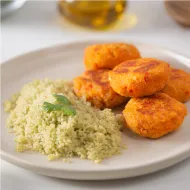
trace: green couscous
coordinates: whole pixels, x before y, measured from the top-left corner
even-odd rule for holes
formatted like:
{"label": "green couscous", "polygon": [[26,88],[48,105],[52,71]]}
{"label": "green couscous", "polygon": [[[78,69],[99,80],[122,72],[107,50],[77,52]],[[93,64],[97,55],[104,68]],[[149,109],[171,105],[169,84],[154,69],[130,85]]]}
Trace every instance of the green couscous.
{"label": "green couscous", "polygon": [[[100,110],[92,107],[90,103],[85,100],[85,98],[79,99],[73,92],[73,88],[72,83],[61,80],[57,80],[53,81],[48,79],[36,80],[24,86],[18,94],[14,95],[12,99],[5,102],[5,110],[9,113],[7,121],[7,126],[16,133],[16,150],[20,152],[30,150],[39,152],[48,156],[49,161],[59,158],[67,159],[74,156],[78,156],[83,159],[89,159],[94,161],[97,163],[113,155],[119,154],[123,146],[122,144],[120,128],[122,127],[118,117],[109,109]],[[61,111],[54,111],[48,112],[43,109],[43,103],[46,102],[55,103],[55,97],[51,94],[59,94],[67,97],[76,111],[76,115],[66,115]]]}

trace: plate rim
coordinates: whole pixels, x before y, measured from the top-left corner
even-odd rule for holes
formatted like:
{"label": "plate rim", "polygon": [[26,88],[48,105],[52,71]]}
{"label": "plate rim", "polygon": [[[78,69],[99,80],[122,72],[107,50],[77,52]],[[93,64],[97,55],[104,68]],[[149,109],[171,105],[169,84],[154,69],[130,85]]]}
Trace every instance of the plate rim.
{"label": "plate rim", "polygon": [[[145,168],[149,166],[150,167],[154,165],[162,165],[162,163],[166,162],[172,159],[172,160],[176,158],[177,157],[183,156],[183,159],[180,160],[182,160],[190,157],[190,147],[189,150],[185,150],[182,152],[173,154],[172,156],[169,156],[156,161],[152,161],[145,164],[143,164],[139,166],[138,165],[136,166],[120,168],[110,168],[112,169],[106,168],[108,169],[102,168],[98,168],[97,170],[79,169],[61,168],[55,168],[48,166],[42,166],[34,164],[31,163],[21,159],[6,152],[2,150],[0,150],[0,154],[2,159],[9,162],[10,163],[19,163],[23,165],[25,165],[25,167],[31,167],[41,169],[54,170],[61,171],[78,172],[88,173],[89,172],[107,172],[114,171],[112,172],[121,171],[125,171],[127,170]],[[176,164],[178,162],[177,160]]]}
{"label": "plate rim", "polygon": [[[101,41],[107,43],[113,42],[117,42],[122,41],[130,44],[145,45],[162,50],[167,51],[167,53],[178,55],[186,61],[190,61],[190,54],[189,57],[171,49],[164,46],[158,45],[154,43],[146,43],[136,40],[130,39],[129,37],[129,41],[126,37],[126,39],[123,37],[113,37],[113,41],[111,38],[95,37],[94,39],[90,38],[86,38],[84,41],[84,39],[72,40],[68,42],[60,43],[54,44],[56,45],[51,45],[46,47],[38,48],[34,50],[28,51],[12,57],[2,62],[0,65],[3,66],[8,63],[16,60],[17,59],[24,58],[31,55],[35,55],[36,53],[40,53],[50,51],[53,49],[59,49],[63,46],[73,46],[74,44],[89,43],[94,43],[97,41]],[[185,65],[189,67],[190,67],[190,65],[186,64]]]}
{"label": "plate rim", "polygon": [[[112,171],[114,172],[119,171],[123,171],[145,167],[146,167],[157,164],[161,164],[171,159],[175,159],[177,157],[181,155],[183,155],[184,159],[190,157],[190,146],[189,149],[184,149],[181,153],[181,151],[176,152],[176,153],[169,156],[161,157],[163,158],[156,161],[155,160],[141,165],[139,166],[126,167],[122,168],[119,167],[110,169],[108,168],[99,168],[96,170],[80,169],[60,168],[55,168],[48,166],[43,167],[45,166],[36,165],[21,159],[0,149],[0,154],[3,160],[7,161],[11,163],[15,163],[15,162],[19,164],[24,165],[27,167],[34,167],[40,169],[55,170],[60,171],[81,172],[108,172]],[[70,42],[59,44],[52,46],[44,48],[37,49],[37,50],[25,53],[14,57],[2,63],[1,64],[2,69],[7,64],[13,63],[14,62],[20,59],[24,59],[30,56],[34,56],[39,53],[47,52],[52,51],[55,49],[60,49],[61,47],[65,47],[64,48],[78,44],[82,44],[93,43],[97,41],[101,41],[105,43],[108,42],[122,41],[140,45],[145,45],[156,48],[163,51],[167,51],[167,53],[174,54],[185,60],[185,63],[181,63],[183,64],[189,68],[190,68],[190,66],[188,62],[190,63],[190,59],[180,54],[158,45],[147,43],[138,42],[134,40],[128,40],[122,37],[119,38],[113,38],[113,40],[109,39],[110,38],[105,39],[97,38],[98,39],[88,40],[90,39],[82,40],[75,40]],[[12,160],[12,162],[9,161]]]}

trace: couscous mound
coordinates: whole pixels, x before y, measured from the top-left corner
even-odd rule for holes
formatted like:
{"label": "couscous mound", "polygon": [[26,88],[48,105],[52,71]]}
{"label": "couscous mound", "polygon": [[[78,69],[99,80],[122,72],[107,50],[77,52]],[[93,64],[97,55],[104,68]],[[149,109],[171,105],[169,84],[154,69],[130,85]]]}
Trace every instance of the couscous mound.
{"label": "couscous mound", "polygon": [[[80,99],[73,92],[73,87],[72,83],[61,80],[57,80],[53,81],[48,79],[36,80],[24,86],[19,93],[10,100],[5,102],[5,109],[9,114],[7,121],[7,126],[15,132],[16,136],[16,147],[17,151],[22,152],[28,150],[36,151],[41,153],[47,155],[49,160],[53,160],[57,158],[70,158],[74,156],[78,156],[83,159],[89,159],[94,161],[97,163],[103,160],[103,159],[120,153],[122,147],[121,132],[120,133],[121,124],[118,117],[109,109],[100,110],[96,108],[92,107],[90,103],[86,101],[84,97]],[[67,116],[61,111],[46,112],[42,106],[45,101],[51,103],[55,102],[55,97],[51,95],[56,93],[57,94],[63,95],[68,98],[72,105],[76,110],[76,115]]]}

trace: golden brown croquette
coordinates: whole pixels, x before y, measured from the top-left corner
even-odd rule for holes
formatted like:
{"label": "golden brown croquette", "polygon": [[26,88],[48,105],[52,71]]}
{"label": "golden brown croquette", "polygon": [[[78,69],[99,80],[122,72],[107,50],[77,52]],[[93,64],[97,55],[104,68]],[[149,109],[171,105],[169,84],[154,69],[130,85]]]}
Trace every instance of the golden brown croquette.
{"label": "golden brown croquette", "polygon": [[184,118],[187,114],[187,110],[185,105],[167,95],[163,93],[158,93],[156,94],[148,97],[138,98],[134,98],[130,99],[123,112],[124,117],[126,121],[127,125],[132,131],[141,136],[146,137],[153,138],[157,138],[162,137],[162,136],[174,131],[180,127],[183,122]]}
{"label": "golden brown croquette", "polygon": [[85,72],[80,76],[74,79],[74,90],[75,94],[79,97],[86,96],[86,99],[98,108],[113,108],[125,102],[127,98],[120,95],[115,92],[111,87],[109,83],[108,74],[109,70],[89,70]]}
{"label": "golden brown croquette", "polygon": [[117,66],[111,71],[109,73],[109,78],[111,87],[119,94],[123,96],[130,97],[141,97],[151,95],[159,91],[164,88],[165,85],[168,80],[170,69],[169,64],[166,63],[160,60],[155,59],[151,58],[140,58],[142,59],[138,59],[126,61]]}
{"label": "golden brown croquette", "polygon": [[138,50],[134,45],[122,43],[114,43],[112,44],[100,44],[89,46],[85,49],[84,61],[86,69],[92,70],[97,69],[112,69],[117,65],[124,61],[133,59],[140,58],[140,54]]}
{"label": "golden brown croquette", "polygon": [[171,71],[171,75],[170,73],[169,79],[167,83],[162,91],[164,93],[172,97],[181,102],[185,102],[189,100],[190,98],[190,73],[188,73],[180,69],[178,69],[172,68]]}

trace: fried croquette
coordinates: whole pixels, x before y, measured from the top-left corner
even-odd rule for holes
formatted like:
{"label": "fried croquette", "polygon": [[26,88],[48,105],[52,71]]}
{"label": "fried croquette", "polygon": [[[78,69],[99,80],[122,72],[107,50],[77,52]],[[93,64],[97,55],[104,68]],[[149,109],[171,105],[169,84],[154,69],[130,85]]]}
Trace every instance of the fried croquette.
{"label": "fried croquette", "polygon": [[187,114],[187,110],[185,105],[167,95],[163,93],[158,93],[156,94],[148,97],[138,98],[134,98],[130,99],[123,112],[124,117],[126,121],[127,125],[132,131],[141,136],[151,138],[157,138],[162,137],[162,136],[174,131],[180,127],[183,122],[184,118]]}
{"label": "fried croquette", "polygon": [[134,59],[140,58],[140,54],[138,50],[134,45],[122,43],[115,43],[111,44],[100,44],[89,46],[85,49],[84,61],[86,68],[87,69],[91,70],[98,69],[112,69],[117,65],[124,61]]}
{"label": "fried croquette", "polygon": [[119,94],[123,96],[130,97],[141,97],[151,95],[163,89],[166,84],[167,83],[170,71],[170,67],[167,63],[160,60],[155,59],[151,58],[140,58],[142,59],[138,59],[126,61],[117,66],[112,70],[109,73],[109,78],[111,87]]}
{"label": "fried croquette", "polygon": [[116,93],[111,87],[109,83],[108,74],[109,70],[89,70],[85,72],[80,76],[74,79],[74,90],[75,94],[79,97],[85,96],[87,100],[88,101],[98,108],[113,108],[125,102],[126,101],[126,97],[124,97]]}
{"label": "fried croquette", "polygon": [[162,91],[164,93],[172,97],[181,102],[185,102],[189,100],[190,98],[190,73],[188,73],[180,69],[171,68],[171,73],[168,81],[166,85]]}

